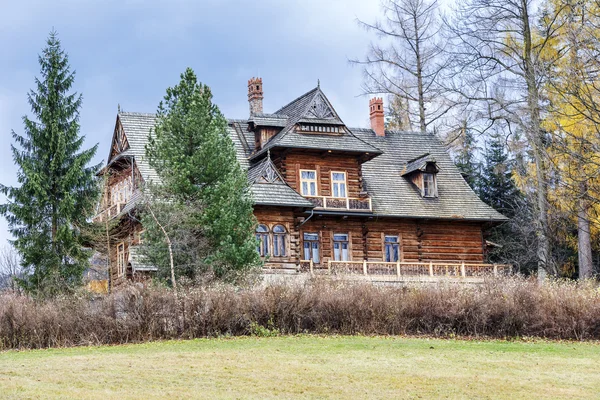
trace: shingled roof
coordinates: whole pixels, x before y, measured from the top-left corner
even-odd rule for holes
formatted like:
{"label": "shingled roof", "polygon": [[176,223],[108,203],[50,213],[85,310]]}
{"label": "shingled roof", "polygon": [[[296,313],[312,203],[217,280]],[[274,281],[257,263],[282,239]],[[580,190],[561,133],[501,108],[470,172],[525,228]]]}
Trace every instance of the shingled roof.
{"label": "shingled roof", "polygon": [[251,188],[255,204],[260,205],[270,205],[305,208],[313,208],[314,206],[311,202],[292,189],[285,181],[269,157],[266,157],[248,170],[248,178],[252,185]]}
{"label": "shingled roof", "polygon": [[[249,120],[228,120],[228,132],[233,141],[238,159],[243,169],[247,171],[255,204],[309,208],[314,205],[283,182],[264,182],[259,179],[267,168],[276,168],[266,156],[270,148],[279,147],[343,150],[374,153],[378,156],[362,164],[362,176],[365,189],[372,198],[373,217],[381,216],[405,218],[452,219],[487,221],[502,221],[507,219],[479,199],[465,181],[443,145],[431,134],[396,131],[386,131],[384,136],[377,136],[372,129],[349,128],[346,135],[299,134],[290,128],[303,118],[310,118],[305,112],[317,94],[323,94],[318,86],[274,113],[255,117],[263,118],[276,115],[275,120],[282,120],[281,115],[287,116],[286,127],[277,135],[258,153],[254,153],[254,133],[249,131]],[[130,146],[126,153],[133,155],[144,179],[157,181],[158,177],[145,160],[145,148],[150,130],[155,124],[154,114],[118,113]],[[435,162],[439,170],[437,177],[438,198],[424,198],[405,175],[409,172],[424,168],[428,162]],[[324,105],[331,106],[323,93]],[[330,120],[341,121],[336,113]]]}
{"label": "shingled roof", "polygon": [[134,157],[135,162],[142,177],[146,182],[159,182],[159,178],[155,170],[148,163],[145,153],[145,147],[148,141],[148,135],[155,124],[156,118],[155,114],[151,114],[130,112],[120,112],[118,116],[128,141],[130,148],[122,152],[118,155],[130,155]]}
{"label": "shingled roof", "polygon": [[[382,150],[383,154],[362,164],[363,183],[372,200],[373,211],[375,215],[412,218],[452,219],[487,221],[505,221],[505,217],[483,202],[464,180],[445,148],[433,134],[397,131],[386,131],[386,136],[376,136],[372,129],[351,128],[352,132],[357,136],[369,141]],[[421,163],[434,159],[439,169],[437,177],[438,198],[424,198],[409,180],[402,176],[407,165],[416,160]]]}
{"label": "shingled roof", "polygon": [[256,153],[251,155],[250,159],[259,159],[269,150],[277,147],[286,148],[318,149],[359,153],[367,153],[374,155],[382,153],[379,149],[357,137],[350,131],[345,131],[338,135],[311,133],[300,133],[295,130],[296,124],[300,122],[305,123],[324,124],[344,126],[343,122],[319,86],[313,89],[299,97],[275,112],[279,116],[284,115],[288,117],[286,126]]}

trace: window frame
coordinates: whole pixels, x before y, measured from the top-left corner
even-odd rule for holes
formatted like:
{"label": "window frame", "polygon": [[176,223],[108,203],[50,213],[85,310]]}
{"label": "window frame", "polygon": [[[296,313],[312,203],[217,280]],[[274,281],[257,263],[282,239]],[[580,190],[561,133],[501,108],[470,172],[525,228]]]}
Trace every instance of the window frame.
{"label": "window frame", "polygon": [[126,255],[125,247],[125,243],[124,241],[117,244],[117,277],[121,277],[125,275],[126,265],[127,260],[125,260],[125,253]]}
{"label": "window frame", "polygon": [[[383,256],[384,262],[400,262],[402,258],[401,253],[401,234],[383,234]],[[395,246],[397,246],[397,259],[392,261],[390,256],[388,260],[388,245]],[[386,239],[388,238],[393,238],[397,239],[393,242],[388,242]]]}
{"label": "window frame", "polygon": [[[321,236],[319,232],[302,232],[302,251],[303,261],[308,261],[313,260],[313,263],[318,264],[320,263],[322,258],[321,249]],[[306,235],[316,235],[317,240],[306,239]],[[315,246],[312,245],[316,243],[317,255],[317,260],[314,259],[314,252]],[[306,251],[308,250],[309,255],[308,259],[306,256]],[[310,243],[308,249],[306,247],[306,243]]]}
{"label": "window frame", "polygon": [[[331,184],[331,197],[335,198],[344,199],[348,198],[348,194],[347,175],[346,171],[332,171],[330,172]],[[334,195],[335,191],[335,186],[338,185],[338,193],[339,191],[339,185],[343,183],[344,189],[344,196],[336,196]],[[343,182],[338,180],[338,181],[334,180],[334,174],[343,174],[344,178]]]}
{"label": "window frame", "polygon": [[[422,186],[422,196],[426,198],[433,198],[437,197],[437,188],[436,175],[435,173],[427,172],[422,172],[421,174]],[[431,193],[429,193],[429,183],[426,190],[426,183],[427,177],[431,177]]]}
{"label": "window frame", "polygon": [[[258,254],[259,252],[260,257],[269,257],[271,254],[269,236],[270,238],[270,231],[269,227],[265,224],[258,224],[255,230],[255,236],[258,241],[257,248]],[[265,227],[265,231],[259,230],[261,227]]]}
{"label": "window frame", "polygon": [[[332,256],[333,261],[340,261],[342,262],[351,261],[350,234],[346,233],[334,232],[332,235],[332,252],[333,258]],[[344,243],[346,246],[346,259],[344,259],[343,247]],[[345,236],[345,240],[336,240],[336,236]],[[337,250],[337,255],[336,252],[336,247],[340,247]]]}
{"label": "window frame", "polygon": [[[309,197],[315,197],[319,196],[318,179],[318,175],[317,170],[305,169],[300,169],[299,172],[300,192],[302,196]],[[302,175],[303,172],[310,172],[314,173],[314,179],[307,178],[303,178]],[[315,194],[310,194],[310,183],[314,183],[315,190]],[[303,185],[306,181],[307,185],[307,189],[309,193],[304,193],[304,189]]]}
{"label": "window frame", "polygon": [[[287,238],[288,232],[285,226],[281,224],[276,224],[271,228],[272,240],[272,248],[273,246],[272,253],[273,257],[287,257]],[[276,232],[276,228],[280,227],[284,230],[281,232]]]}

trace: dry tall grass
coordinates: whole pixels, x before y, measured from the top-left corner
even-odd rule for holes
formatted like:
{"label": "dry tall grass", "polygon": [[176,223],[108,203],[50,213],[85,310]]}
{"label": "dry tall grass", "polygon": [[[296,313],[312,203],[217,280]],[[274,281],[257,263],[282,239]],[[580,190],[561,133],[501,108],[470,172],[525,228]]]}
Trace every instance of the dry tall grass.
{"label": "dry tall grass", "polygon": [[168,289],[154,287],[142,288],[132,286],[110,296],[92,297],[81,295],[37,302],[25,296],[0,295],[0,349],[131,343],[151,340],[273,333],[291,334],[304,333],[329,334],[468,336],[500,338],[527,336],[557,339],[600,339],[600,291],[596,283],[553,282],[540,286],[533,279],[494,280],[478,286],[464,286],[455,284],[419,285],[404,287],[377,286],[339,281],[318,280],[302,285],[273,284],[247,289],[223,286],[200,289],[194,288],[181,291],[177,297]]}

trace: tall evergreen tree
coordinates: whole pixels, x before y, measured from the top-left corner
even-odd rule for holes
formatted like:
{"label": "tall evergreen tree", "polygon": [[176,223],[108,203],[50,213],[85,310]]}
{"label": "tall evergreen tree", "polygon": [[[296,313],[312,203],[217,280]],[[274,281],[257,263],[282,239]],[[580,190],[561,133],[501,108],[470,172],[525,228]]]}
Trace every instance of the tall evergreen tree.
{"label": "tall evergreen tree", "polygon": [[479,174],[479,165],[476,161],[475,157],[475,153],[477,149],[475,139],[471,130],[468,128],[466,120],[465,120],[461,129],[462,133],[462,142],[455,158],[455,163],[466,181],[473,190],[477,192],[479,190],[478,186]]}
{"label": "tall evergreen tree", "polygon": [[511,217],[517,202],[521,196],[519,191],[512,177],[513,169],[503,138],[497,134],[492,136],[486,144],[485,158],[480,179],[480,187],[479,194],[481,199],[494,208],[505,215]]}
{"label": "tall evergreen tree", "polygon": [[[156,207],[163,215],[163,221],[177,221],[163,225],[182,240],[181,244],[173,243],[178,272],[192,277],[199,272],[211,271],[218,277],[228,277],[231,273],[247,269],[260,263],[254,235],[255,220],[247,176],[238,163],[233,143],[227,132],[227,122],[216,105],[212,103],[212,94],[209,87],[199,82],[193,70],[189,68],[181,75],[181,82],[173,88],[169,88],[157,111],[157,123],[146,150],[149,161],[161,179],[161,186],[153,190],[163,196],[152,196],[168,200]],[[150,241],[146,247],[162,249],[162,256],[154,259],[167,260],[164,244],[165,239],[156,226],[157,218],[147,215],[143,222],[151,228],[147,236]],[[197,257],[192,258],[177,249],[195,247],[206,250]],[[191,239],[197,246],[190,245]]]}
{"label": "tall evergreen tree", "polygon": [[39,59],[41,77],[35,80],[37,89],[29,92],[28,97],[35,119],[24,116],[24,135],[11,132],[17,146],[12,145],[13,158],[19,169],[17,176],[19,187],[0,186],[0,191],[9,197],[9,203],[0,206],[0,212],[7,218],[10,230],[15,238],[14,245],[20,254],[25,276],[20,282],[27,291],[44,295],[51,295],[74,287],[81,283],[82,275],[89,263],[89,253],[83,248],[79,228],[93,212],[97,200],[98,188],[95,175],[100,165],[88,166],[96,152],[97,146],[81,151],[84,139],[80,134],[79,115],[82,99],[81,94],[69,93],[74,81],[75,73],[70,70],[68,56],[62,48],[56,32],[52,31]]}

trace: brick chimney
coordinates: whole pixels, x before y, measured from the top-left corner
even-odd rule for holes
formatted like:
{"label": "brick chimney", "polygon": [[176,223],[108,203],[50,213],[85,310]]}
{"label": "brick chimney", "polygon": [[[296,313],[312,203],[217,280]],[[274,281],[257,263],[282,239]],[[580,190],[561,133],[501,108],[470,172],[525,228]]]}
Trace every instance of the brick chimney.
{"label": "brick chimney", "polygon": [[250,114],[263,113],[263,99],[262,78],[256,78],[252,77],[248,82],[248,98],[250,109]]}
{"label": "brick chimney", "polygon": [[382,98],[375,97],[371,99],[369,103],[370,113],[371,129],[375,132],[377,136],[385,136],[384,113],[383,102]]}

